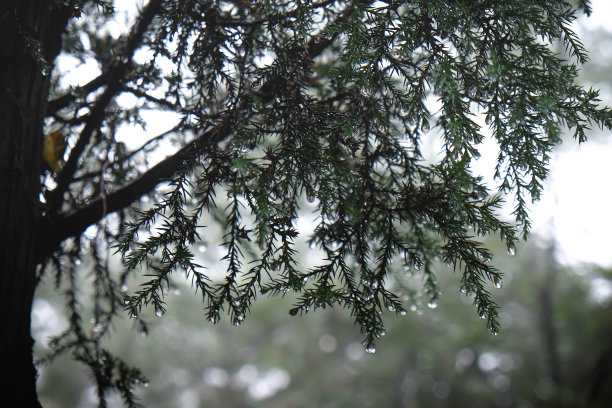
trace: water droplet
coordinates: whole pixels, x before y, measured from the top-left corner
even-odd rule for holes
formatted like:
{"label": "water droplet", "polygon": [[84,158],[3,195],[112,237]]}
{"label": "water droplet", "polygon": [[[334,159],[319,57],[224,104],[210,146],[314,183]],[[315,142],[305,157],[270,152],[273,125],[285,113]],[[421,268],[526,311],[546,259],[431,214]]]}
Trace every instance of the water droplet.
{"label": "water droplet", "polygon": [[74,262],[75,265],[77,266],[81,264],[81,260],[79,259],[75,259]]}
{"label": "water droplet", "polygon": [[309,203],[313,203],[315,201],[316,197],[316,195],[314,191],[310,189],[307,189],[306,192],[306,198]]}
{"label": "water droplet", "polygon": [[129,299],[125,299],[124,301],[124,305],[129,305],[130,302]]}
{"label": "water droplet", "polygon": [[234,327],[235,326],[240,326],[241,322],[242,321],[236,320],[233,322]]}
{"label": "water droplet", "polygon": [[207,246],[203,244],[200,244],[198,247],[198,251],[201,253],[205,253],[207,250]]}
{"label": "water droplet", "polygon": [[93,330],[94,333],[97,333],[101,332],[102,328],[103,327],[101,323],[96,323],[98,324],[94,325]]}
{"label": "water droplet", "polygon": [[158,309],[155,313],[157,317],[162,317],[164,313],[163,312],[161,309]]}
{"label": "water droplet", "polygon": [[430,125],[428,121],[424,120],[423,119],[421,126],[422,131],[426,133],[429,132],[430,128]]}
{"label": "water droplet", "polygon": [[485,319],[486,317],[486,312],[484,311],[480,314],[479,318],[480,316],[480,319]]}
{"label": "water droplet", "polygon": [[423,266],[423,262],[419,260],[415,262],[414,266],[417,271],[418,271],[422,270]]}
{"label": "water droplet", "polygon": [[499,289],[500,288],[502,287],[502,280],[499,276],[495,276],[494,279],[494,286]]}
{"label": "water droplet", "polygon": [[238,315],[237,313],[236,319],[239,321],[243,321],[244,319],[244,314],[240,313]]}
{"label": "water droplet", "polygon": [[219,321],[219,316],[215,315],[211,315],[213,316],[210,316],[208,320],[212,323],[215,324]]}
{"label": "water droplet", "polygon": [[302,279],[303,282],[305,283],[309,280],[309,276],[304,276]]}
{"label": "water droplet", "polygon": [[485,235],[485,231],[481,229],[478,229],[477,232],[478,237],[484,237]]}
{"label": "water droplet", "polygon": [[236,307],[240,305],[240,300],[238,299],[234,299],[232,302],[233,305],[236,306]]}
{"label": "water droplet", "polygon": [[149,382],[147,381],[146,380],[143,384],[144,387],[147,388],[149,387]]}
{"label": "water droplet", "polygon": [[374,354],[376,351],[377,350],[373,347],[367,347],[365,350],[366,352],[370,354]]}
{"label": "water droplet", "polygon": [[404,310],[401,310],[400,313],[401,316],[404,316],[408,313]]}
{"label": "water droplet", "polygon": [[375,282],[372,282],[370,286],[373,290],[377,289],[378,285],[378,282],[374,281]]}
{"label": "water droplet", "polygon": [[438,307],[438,305],[436,301],[434,300],[432,300],[428,302],[428,306],[430,309],[434,309]]}
{"label": "water droplet", "polygon": [[380,338],[381,337],[386,335],[386,331],[385,330],[381,330],[379,333]]}
{"label": "water droplet", "polygon": [[128,290],[128,286],[126,284],[122,284],[124,285],[121,285],[121,289],[124,293],[125,292]]}
{"label": "water droplet", "polygon": [[147,332],[146,330],[142,330],[140,334],[141,334],[142,337],[146,337],[147,336]]}
{"label": "water droplet", "polygon": [[388,308],[389,311],[391,312],[395,312],[396,310],[396,309],[393,305],[389,305]]}
{"label": "water droplet", "polygon": [[414,304],[413,303],[410,307],[410,310],[414,312],[418,310],[417,306]]}
{"label": "water droplet", "polygon": [[460,288],[460,292],[463,294],[467,294],[467,287],[464,285],[463,284]]}
{"label": "water droplet", "polygon": [[509,243],[507,247],[507,252],[510,256],[514,256],[516,253],[516,249],[513,243]]}

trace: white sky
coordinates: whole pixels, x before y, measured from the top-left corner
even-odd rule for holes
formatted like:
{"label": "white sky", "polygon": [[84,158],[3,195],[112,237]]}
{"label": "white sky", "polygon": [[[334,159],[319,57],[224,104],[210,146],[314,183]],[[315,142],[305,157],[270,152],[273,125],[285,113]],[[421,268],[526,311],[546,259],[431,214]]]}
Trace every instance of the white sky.
{"label": "white sky", "polygon": [[[610,213],[612,204],[612,139],[610,130],[592,136],[587,143],[579,145],[575,142],[566,143],[557,150],[551,163],[551,172],[541,201],[533,207],[532,216],[534,223],[534,233],[549,239],[554,234],[557,240],[558,260],[564,263],[592,262],[607,266],[612,265],[612,217]],[[593,12],[590,18],[580,18],[577,31],[581,34],[591,30],[602,29],[612,32],[612,0],[592,0]],[[612,101],[604,99],[605,103],[612,106]]]}

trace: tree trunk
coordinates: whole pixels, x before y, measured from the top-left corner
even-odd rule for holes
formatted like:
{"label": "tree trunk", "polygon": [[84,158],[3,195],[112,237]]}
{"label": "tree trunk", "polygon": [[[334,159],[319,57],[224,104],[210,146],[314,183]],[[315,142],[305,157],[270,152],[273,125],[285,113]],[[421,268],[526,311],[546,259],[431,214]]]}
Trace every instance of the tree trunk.
{"label": "tree trunk", "polygon": [[0,349],[2,353],[2,362],[0,366],[0,381],[3,401],[11,401],[11,407],[39,407],[36,390],[36,375],[32,352],[33,342],[30,332],[30,316],[36,280],[35,252],[38,225],[41,215],[39,196],[41,188],[40,176],[42,161],[43,122],[45,114],[49,89],[49,79],[45,72],[44,60],[51,63],[60,50],[61,36],[72,11],[64,6],[57,5],[54,0],[2,0],[0,6],[0,119],[0,309],[3,315],[0,331]]}

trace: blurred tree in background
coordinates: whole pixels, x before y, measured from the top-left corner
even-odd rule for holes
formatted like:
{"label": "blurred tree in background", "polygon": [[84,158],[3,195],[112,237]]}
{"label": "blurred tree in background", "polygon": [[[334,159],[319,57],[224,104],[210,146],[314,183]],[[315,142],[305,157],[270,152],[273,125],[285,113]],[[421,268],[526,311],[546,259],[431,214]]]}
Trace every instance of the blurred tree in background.
{"label": "blurred tree in background", "polygon": [[[12,312],[0,337],[0,348],[8,351],[0,382],[21,406],[38,406],[31,359],[30,314],[34,290],[43,281],[65,296],[66,329],[41,345],[42,365],[67,355],[85,367],[94,388],[78,397],[106,406],[115,396],[129,406],[137,406],[135,388],[150,385],[121,344],[123,309],[144,336],[152,330],[148,322],[169,314],[157,331],[170,337],[160,352],[168,367],[158,369],[161,376],[172,380],[148,392],[149,405],[159,404],[180,386],[179,399],[167,406],[220,403],[229,406],[282,397],[279,406],[323,405],[338,398],[343,405],[433,405],[464,388],[486,407],[490,391],[504,405],[503,394],[528,379],[510,380],[510,373],[528,364],[500,350],[473,350],[474,334],[461,330],[470,317],[430,315],[432,326],[417,321],[399,342],[411,348],[391,347],[378,362],[368,363],[363,353],[375,353],[376,343],[398,319],[455,300],[442,298],[439,272],[454,271],[457,288],[495,336],[504,322],[489,291],[502,286],[502,273],[492,262],[492,245],[484,236],[498,236],[509,255],[515,253],[519,233],[527,238],[531,223],[526,205],[540,197],[551,153],[566,129],[581,143],[590,127],[612,128],[612,111],[599,105],[598,92],[577,84],[578,67],[587,60],[586,51],[570,26],[580,12],[590,13],[588,1],[333,1],[147,1],[122,31],[112,2],[103,0],[6,1],[0,7],[0,27],[8,45],[3,53],[0,160],[8,169],[1,174],[0,224],[3,266],[0,309]],[[566,401],[561,355],[564,347],[552,319],[553,292],[543,289],[538,294],[547,368],[537,381],[536,393],[541,399]],[[169,313],[169,303],[189,287],[201,300],[189,308],[220,327],[214,336],[197,328],[203,320],[180,324]],[[316,339],[306,325],[294,330],[309,342],[293,341],[275,317],[288,300],[291,316],[325,308]],[[224,314],[234,327],[242,324],[263,294],[276,298],[261,304],[264,321],[250,340],[225,331]],[[495,147],[495,187],[472,168],[488,139]],[[45,322],[55,316],[51,302],[40,299],[35,317]],[[343,331],[346,316],[336,311],[343,308],[363,333],[359,340]],[[320,389],[318,394],[297,397],[287,388],[296,382]],[[503,193],[513,199],[514,225],[500,214]],[[61,68],[65,63],[88,67],[85,82]],[[486,374],[486,388],[470,385],[469,374]],[[602,384],[608,372],[605,366],[589,371],[597,374],[589,384]],[[225,361],[200,362],[192,356],[208,351]],[[347,360],[337,366],[320,356],[337,353]],[[214,392],[245,388],[247,397]],[[159,130],[150,116],[163,116],[165,123]],[[462,347],[457,353],[447,347],[454,338]],[[387,381],[388,367],[403,362]],[[325,382],[311,375],[320,365]],[[189,382],[208,384],[208,388],[186,387]],[[545,280],[552,281],[556,273],[552,265]],[[592,402],[600,397],[599,389],[593,388]],[[391,387],[402,392],[381,392]]]}

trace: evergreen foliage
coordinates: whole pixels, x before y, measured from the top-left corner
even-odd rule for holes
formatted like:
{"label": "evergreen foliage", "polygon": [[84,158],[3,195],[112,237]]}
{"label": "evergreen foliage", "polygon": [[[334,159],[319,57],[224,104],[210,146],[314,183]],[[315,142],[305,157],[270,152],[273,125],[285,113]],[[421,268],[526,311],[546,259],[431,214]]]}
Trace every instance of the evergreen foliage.
{"label": "evergreen foliage", "polygon": [[[67,162],[57,174],[45,173],[44,208],[48,241],[40,256],[49,259],[43,272],[54,273],[57,285],[66,289],[71,328],[52,342],[54,354],[68,351],[91,368],[103,407],[108,390],[120,390],[128,406],[136,406],[131,389],[145,378],[103,349],[100,342],[124,307],[145,332],[141,310],[149,305],[161,317],[174,275],[183,275],[202,298],[206,318],[215,324],[226,313],[236,326],[243,322],[257,296],[296,293],[292,315],[337,305],[348,310],[364,335],[364,347],[371,352],[384,332],[382,316],[387,312],[402,315],[422,297],[433,308],[440,294],[435,275],[443,263],[459,274],[460,291],[473,297],[474,305],[492,333],[499,331],[497,306],[487,288],[501,285],[502,274],[490,264],[491,254],[479,237],[498,234],[512,253],[520,234],[527,238],[530,226],[528,203],[539,198],[550,154],[566,128],[582,143],[589,126],[612,127],[612,110],[599,107],[598,92],[577,84],[578,66],[587,60],[586,52],[570,26],[580,10],[589,12],[588,2],[517,0],[442,1],[295,1],[149,0],[127,37],[116,38],[97,29],[114,16],[110,3],[70,1],[76,11],[64,40],[64,52],[82,61],[95,58],[102,74],[83,86],[62,90],[61,73],[55,69],[47,125],[68,134]],[[146,124],[140,113],[148,109],[174,112],[180,119],[171,130],[152,137],[133,151],[116,134],[124,124]],[[221,281],[210,278],[207,265],[198,265],[193,248],[205,240],[206,226],[222,224],[225,273]],[[315,210],[318,216],[310,245],[326,254],[321,265],[304,271],[296,260],[297,220],[301,212]],[[493,138],[499,150],[495,176],[500,188],[492,192],[471,167],[485,138]],[[94,304],[92,321],[88,324],[78,304],[85,288],[77,273],[86,257],[91,276]],[[423,148],[428,137],[440,134],[443,148],[435,160],[426,160]],[[497,212],[505,195],[514,200],[515,224],[502,220]],[[110,271],[111,252],[121,252],[127,269],[118,279]],[[415,291],[395,277],[405,273],[423,278],[423,288]],[[115,101],[121,94],[135,95],[137,102],[128,110]],[[154,164],[151,154],[171,144],[175,151]],[[136,291],[124,285],[139,282]],[[566,53],[555,51],[561,43]],[[138,199],[146,195],[153,204]]]}

